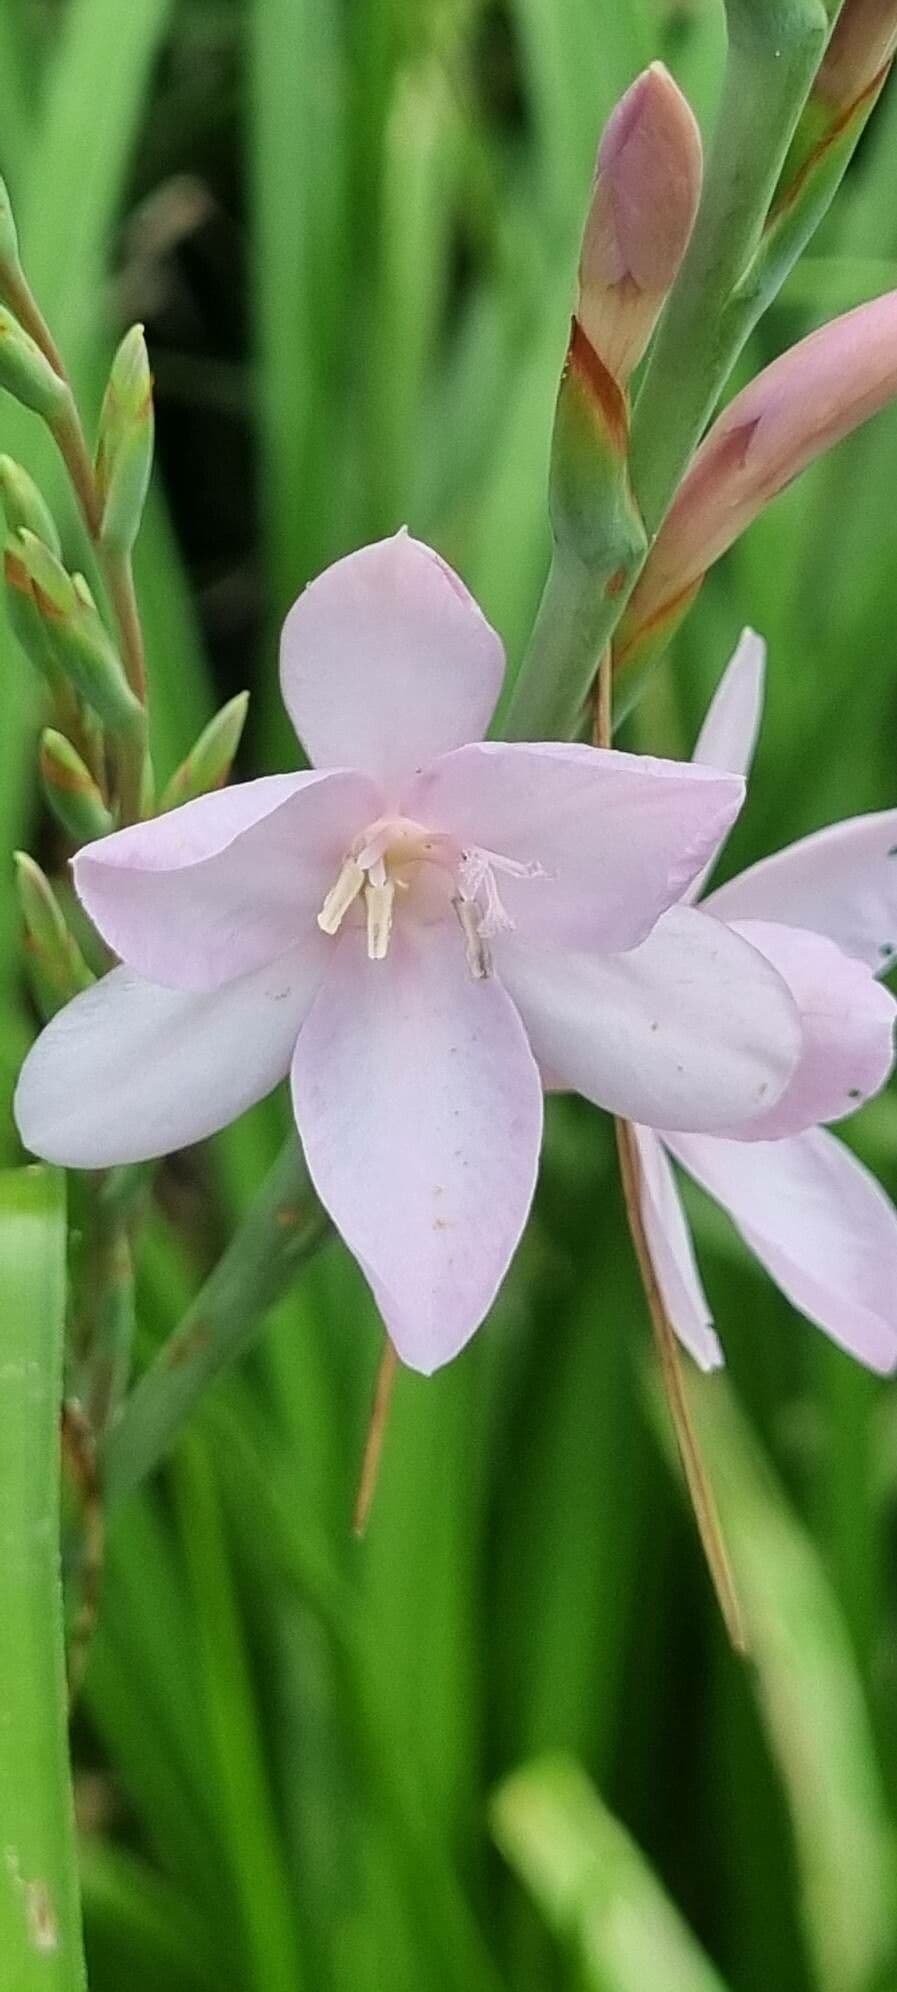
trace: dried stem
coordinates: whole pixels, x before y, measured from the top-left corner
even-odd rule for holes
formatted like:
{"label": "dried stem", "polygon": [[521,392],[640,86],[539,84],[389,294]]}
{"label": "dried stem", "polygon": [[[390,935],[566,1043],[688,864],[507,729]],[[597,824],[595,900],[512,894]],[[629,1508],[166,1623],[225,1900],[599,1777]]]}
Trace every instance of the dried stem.
{"label": "dried stem", "polygon": [[387,1337],[378,1370],[370,1419],[353,1515],[352,1527],[354,1535],[360,1538],[365,1533],[378,1481],[399,1359],[392,1343]]}
{"label": "dried stem", "polygon": [[[651,1321],[668,1407],[704,1553],[731,1644],[740,1655],[748,1652],[745,1628],[714,1494],[705,1468],[688,1401],[677,1340],[660,1289],[643,1220],[641,1197],[641,1168],[634,1131],[629,1121],[615,1119],[616,1140],[627,1220]],[[594,737],[597,747],[609,746],[612,738],[612,656],[608,646],[599,665],[595,696]]]}

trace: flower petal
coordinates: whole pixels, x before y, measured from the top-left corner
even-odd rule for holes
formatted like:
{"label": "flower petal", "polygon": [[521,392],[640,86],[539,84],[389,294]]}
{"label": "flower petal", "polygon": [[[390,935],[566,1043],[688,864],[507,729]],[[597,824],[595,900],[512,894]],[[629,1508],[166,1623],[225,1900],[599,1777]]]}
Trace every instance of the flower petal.
{"label": "flower petal", "polygon": [[183,992],[146,982],[124,966],[116,969],[61,1010],[36,1041],[24,1063],[15,1097],[15,1117],[24,1145],[43,1159],[70,1167],[91,1169],[166,1155],[223,1127],[270,1091],[286,1075],[300,1026],[331,953],[327,941],[315,934],[310,944],[213,992]]}
{"label": "flower petal", "polygon": [[762,1110],[780,1096],[794,1069],[802,1042],[796,1009],[779,975],[740,937],[695,909],[675,908],[664,916],[646,942],[626,954],[609,958],[583,952],[542,950],[505,936],[494,944],[495,967],[522,1014],[538,1061],[565,1084],[609,1111],[656,1128],[718,1129]]}
{"label": "flower petal", "polygon": [[140,823],[85,847],[74,860],[75,885],[87,911],[108,945],[142,977],[180,989],[210,990],[273,959],[296,944],[309,930],[353,838],[383,807],[378,790],[362,776],[346,772],[267,777],[195,800],[150,822]]}
{"label": "flower petal", "polygon": [[295,1111],[310,1171],[318,1193],[365,1272],[398,1353],[410,1367],[429,1373],[457,1353],[483,1320],[502,1281],[526,1221],[536,1179],[542,1120],[542,1097],[539,1075],[513,1004],[494,977],[478,982],[468,973],[460,934],[444,923],[424,927],[398,921],[386,961],[369,962],[361,933],[346,931],[337,942],[334,964],[299,1037],[292,1072]]}
{"label": "flower petal", "polygon": [[870,1369],[885,1373],[897,1367],[897,1213],[875,1179],[839,1141],[820,1128],[782,1141],[757,1145],[680,1135],[667,1142],[673,1154],[715,1201],[727,1210],[748,1247],[755,1253],[792,1305]]}
{"label": "flower petal", "polygon": [[495,708],[504,670],[504,647],[461,581],[436,553],[403,530],[392,538],[364,547],[331,566],[305,589],[287,616],[281,644],[281,682],[286,707],[311,760],[319,767],[360,767],[388,786],[393,804],[395,785],[438,754],[483,734]]}
{"label": "flower petal", "polygon": [[695,1260],[691,1237],[674,1176],[659,1138],[649,1128],[633,1126],[640,1167],[641,1215],[656,1279],[667,1316],[678,1337],[702,1370],[709,1371],[721,1366],[724,1360]]}
{"label": "flower petal", "polygon": [[680,763],[577,745],[486,742],[467,746],[437,760],[408,790],[404,805],[408,814],[456,837],[462,846],[476,845],[519,863],[540,865],[547,876],[521,879],[498,876],[504,907],[526,937],[617,953],[643,940],[661,913],[677,900],[717,846],[743,803],[744,784],[733,776]]}
{"label": "flower petal", "polygon": [[733,1138],[764,1141],[794,1134],[805,1128],[844,1117],[882,1088],[893,1064],[895,1000],[864,964],[848,957],[831,941],[807,930],[761,921],[732,922],[733,929],[768,959],[790,989],[800,1014],[804,1041],[801,1059],[784,1093],[769,1112],[725,1131]]}
{"label": "flower petal", "polygon": [[766,653],[765,641],[750,628],[746,628],[721,679],[707,712],[693,755],[694,762],[747,777],[750,772],[762,714]]}
{"label": "flower petal", "polygon": [[815,833],[760,862],[720,888],[703,904],[725,920],[761,919],[807,928],[830,936],[846,953],[881,973],[897,961],[897,811],[890,810],[853,818]]}

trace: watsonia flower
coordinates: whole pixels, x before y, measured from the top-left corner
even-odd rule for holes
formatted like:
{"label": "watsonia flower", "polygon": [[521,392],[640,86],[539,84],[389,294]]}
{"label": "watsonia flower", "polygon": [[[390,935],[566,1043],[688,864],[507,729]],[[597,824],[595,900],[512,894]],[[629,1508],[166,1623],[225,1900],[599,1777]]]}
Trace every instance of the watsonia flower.
{"label": "watsonia flower", "polygon": [[[869,1368],[884,1372],[897,1367],[897,1213],[873,1176],[822,1124],[847,1116],[884,1085],[892,1066],[895,1002],[875,977],[897,961],[897,809],[849,819],[802,839],[711,892],[703,909],[765,953],[789,984],[801,1013],[804,1040],[801,1058],[787,1088],[770,1111],[728,1131],[731,1137],[636,1130],[642,1171],[642,1209],[659,1283],[672,1325],[701,1366],[712,1369],[722,1358],[666,1149],[730,1215],[746,1243],[795,1307]],[[762,707],[763,645],[748,631],[718,689],[695,751],[702,763],[748,772]]]}
{"label": "watsonia flower", "polygon": [[741,936],[679,901],[736,816],[745,788],[739,775],[577,745],[484,743],[504,672],[502,645],[459,580],[431,550],[403,533],[342,559],[308,587],[289,613],[282,640],[282,686],[287,707],[315,768],[266,778],[204,797],[86,847],[75,861],[75,883],[89,915],[123,964],[57,1015],[26,1059],[15,1104],[23,1141],[46,1159],[85,1169],[161,1155],[221,1128],[290,1073],[296,1118],[316,1190],[366,1275],[398,1352],[426,1372],[453,1356],[487,1313],[526,1223],[542,1139],[542,1069],[612,1111],[668,1129],[716,1130],[773,1104],[788,1083],[800,1047],[796,1009],[778,972]]}

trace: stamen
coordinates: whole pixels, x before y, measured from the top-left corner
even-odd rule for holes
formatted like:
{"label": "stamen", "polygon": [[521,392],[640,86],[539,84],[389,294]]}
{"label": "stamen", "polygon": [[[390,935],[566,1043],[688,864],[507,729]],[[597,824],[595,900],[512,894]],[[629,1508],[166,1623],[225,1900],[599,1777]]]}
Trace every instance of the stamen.
{"label": "stamen", "polygon": [[317,917],[317,922],[324,934],[336,935],[348,910],[361,891],[365,883],[365,873],[355,859],[350,857],[346,859],[334,885],[327,894]]}
{"label": "stamen", "polygon": [[379,961],[386,959],[388,951],[392,927],[395,895],[395,884],[387,877],[383,883],[368,882],[364,891],[367,920],[367,948],[369,959]]}
{"label": "stamen", "polygon": [[452,897],[452,904],[458,918],[464,939],[466,959],[471,973],[475,979],[485,979],[490,976],[492,969],[491,957],[487,942],[482,933],[477,909],[471,900],[458,894]]}

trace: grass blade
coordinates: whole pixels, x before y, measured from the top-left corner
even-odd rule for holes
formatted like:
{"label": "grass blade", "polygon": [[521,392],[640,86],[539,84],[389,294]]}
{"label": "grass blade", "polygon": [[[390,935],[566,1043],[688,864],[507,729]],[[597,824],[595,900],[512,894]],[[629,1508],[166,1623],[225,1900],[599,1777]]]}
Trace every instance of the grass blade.
{"label": "grass blade", "polygon": [[62,1176],[41,1168],[5,1173],[0,1180],[0,1318],[2,1325],[3,1418],[0,1422],[0,1774],[0,1948],[7,1984],[18,1992],[77,1992],[85,1986],[67,1745],[67,1698],[64,1661],[59,1536],[59,1420],[65,1304],[65,1202]]}

